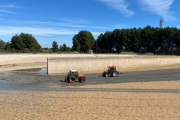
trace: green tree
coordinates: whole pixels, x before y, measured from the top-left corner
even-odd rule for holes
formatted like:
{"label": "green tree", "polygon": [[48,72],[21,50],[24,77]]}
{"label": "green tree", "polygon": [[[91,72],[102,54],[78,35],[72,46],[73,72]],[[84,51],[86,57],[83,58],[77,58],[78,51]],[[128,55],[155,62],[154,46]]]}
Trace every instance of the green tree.
{"label": "green tree", "polygon": [[16,35],[12,37],[10,46],[12,47],[10,48],[16,48],[14,49],[18,50],[22,51],[24,48],[23,39],[21,38],[16,34]]}
{"label": "green tree", "polygon": [[63,47],[64,46],[60,45],[60,51],[63,51]]}
{"label": "green tree", "polygon": [[29,49],[33,49],[32,48],[36,50],[34,51],[38,51],[42,48],[41,47],[37,41],[32,35],[27,33],[28,34],[26,34],[22,32],[22,33],[18,35],[16,33],[16,35],[12,37],[11,42],[11,48],[14,48],[19,51],[24,51],[25,48]]}
{"label": "green tree", "polygon": [[58,44],[55,40],[52,44],[52,48],[53,52],[58,52]]}
{"label": "green tree", "polygon": [[68,49],[65,43],[63,45],[63,51],[67,51]]}
{"label": "green tree", "polygon": [[105,50],[103,49],[104,47],[102,43],[104,42],[102,40],[103,34],[102,33],[98,36],[97,41],[97,43],[99,51],[99,52],[103,52]]}
{"label": "green tree", "polygon": [[41,47],[37,41],[32,35],[33,34],[27,34],[29,33],[26,34],[22,32],[19,36],[21,36],[19,37],[23,39],[24,47],[25,48],[29,48],[27,49],[34,48],[35,50],[36,51],[37,51],[41,49]]}
{"label": "green tree", "polygon": [[65,51],[63,52],[70,51],[71,51],[71,48],[67,47],[68,46],[64,43],[63,45],[60,45],[60,51]]}
{"label": "green tree", "polygon": [[105,52],[110,52],[115,45],[114,44],[114,40],[112,38],[112,32],[110,31],[106,31],[103,36],[102,39],[103,43],[101,44],[103,45],[105,50],[107,51]]}
{"label": "green tree", "polygon": [[112,38],[114,42],[114,48],[117,49],[115,50],[119,52],[122,51],[124,43],[123,40],[123,34],[124,36],[123,32],[122,34],[123,30],[117,29],[115,29],[112,34]]}
{"label": "green tree", "polygon": [[0,39],[0,49],[5,49],[7,43]]}
{"label": "green tree", "polygon": [[78,51],[79,50],[83,52],[88,52],[86,51],[91,50],[95,42],[95,40],[91,32],[87,31],[81,31],[73,37],[73,50]]}
{"label": "green tree", "polygon": [[96,40],[94,45],[93,45],[92,49],[94,53],[99,52],[100,52],[100,50],[98,46],[98,41]]}
{"label": "green tree", "polygon": [[76,35],[78,34],[74,35],[73,40],[73,45],[72,49],[75,51],[78,51],[79,53],[80,49],[80,44],[78,39],[77,38],[78,35]]}
{"label": "green tree", "polygon": [[8,41],[5,47],[6,52],[9,52],[7,53],[11,52],[11,49],[9,41]]}

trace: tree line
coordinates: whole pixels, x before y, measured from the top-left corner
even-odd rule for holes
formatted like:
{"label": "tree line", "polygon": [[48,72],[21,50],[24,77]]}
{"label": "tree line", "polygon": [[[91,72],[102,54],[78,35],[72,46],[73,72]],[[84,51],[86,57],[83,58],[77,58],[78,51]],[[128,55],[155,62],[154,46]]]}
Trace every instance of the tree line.
{"label": "tree line", "polygon": [[173,51],[180,50],[180,29],[173,27],[158,28],[158,27],[155,28],[150,26],[146,26],[146,27],[142,29],[143,28],[121,29],[116,29],[111,32],[112,31],[107,31],[103,34],[101,33],[95,41],[91,33],[87,31],[81,31],[73,37],[73,45],[72,49],[76,51],[87,51],[91,49],[95,52],[104,52],[106,53],[111,52],[115,52],[128,51],[144,53],[145,52],[152,52],[152,53],[156,52]]}
{"label": "tree line", "polygon": [[[106,31],[104,34],[102,33],[98,36],[96,40],[94,38],[91,32],[84,30],[81,31],[73,36],[72,41],[73,45],[72,48],[68,47],[67,47],[65,43],[62,45],[58,46],[58,44],[55,40],[52,44],[52,48],[48,49],[49,48],[45,48],[51,52],[57,52],[61,51],[64,52],[69,51],[88,52],[88,50],[93,50],[93,52],[98,53],[103,53],[116,52],[118,53],[122,51],[141,52],[139,53],[152,52],[152,53],[159,52],[164,52],[175,51],[180,50],[180,29],[179,29],[175,27],[169,27],[161,28],[155,27],[147,26],[143,28],[121,29],[116,29],[112,31]],[[11,41],[7,43],[0,39],[0,49],[5,49],[7,53],[8,51],[15,52],[37,52],[42,50],[41,46],[39,44],[35,38],[30,34],[20,33],[22,34],[17,35],[17,34],[12,37]]]}
{"label": "tree line", "polygon": [[17,34],[12,37],[10,43],[9,40],[6,44],[5,42],[1,40],[0,47],[0,49],[3,49],[7,51],[5,52],[26,52],[24,53],[31,52],[38,52],[41,48],[41,47],[37,41],[32,35],[27,33],[28,34],[26,34],[22,32],[22,33],[18,35],[19,34]]}
{"label": "tree line", "polygon": [[69,47],[66,47],[68,46],[64,43],[62,46],[61,44],[59,48],[58,45],[58,44],[54,39],[54,42],[52,44],[52,52],[61,52],[59,51],[64,52],[69,52],[73,50]]}
{"label": "tree line", "polygon": [[62,45],[60,45],[60,49],[59,50],[58,45],[56,41],[55,40],[52,44],[52,48],[43,48],[42,49],[40,45],[35,38],[35,37],[31,36],[33,35],[31,34],[26,33],[26,34],[22,32],[22,33],[18,35],[19,34],[17,34],[12,37],[10,42],[8,41],[9,42],[4,42],[4,41],[0,39],[0,52],[3,52],[3,50],[8,53],[13,52],[11,53],[19,52],[23,53],[36,52],[43,52],[43,49],[47,52],[51,52],[49,53],[62,51],[64,52],[73,50],[69,47],[67,47],[65,43]]}

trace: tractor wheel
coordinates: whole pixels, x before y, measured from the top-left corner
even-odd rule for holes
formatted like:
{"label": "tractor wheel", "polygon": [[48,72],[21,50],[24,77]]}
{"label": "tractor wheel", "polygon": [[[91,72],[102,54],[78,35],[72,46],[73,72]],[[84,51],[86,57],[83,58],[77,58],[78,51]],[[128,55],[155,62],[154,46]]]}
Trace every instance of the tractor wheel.
{"label": "tractor wheel", "polygon": [[71,77],[68,77],[67,79],[67,83],[71,83],[75,81],[75,79]]}
{"label": "tractor wheel", "polygon": [[105,77],[105,74],[103,72],[103,77]]}
{"label": "tractor wheel", "polygon": [[113,72],[113,77],[117,76],[117,72]]}
{"label": "tractor wheel", "polygon": [[85,82],[85,79],[83,78],[79,78],[79,82]]}
{"label": "tractor wheel", "polygon": [[105,73],[105,77],[108,77],[108,75],[109,74]]}
{"label": "tractor wheel", "polygon": [[74,82],[76,80],[72,77],[70,77],[70,82]]}

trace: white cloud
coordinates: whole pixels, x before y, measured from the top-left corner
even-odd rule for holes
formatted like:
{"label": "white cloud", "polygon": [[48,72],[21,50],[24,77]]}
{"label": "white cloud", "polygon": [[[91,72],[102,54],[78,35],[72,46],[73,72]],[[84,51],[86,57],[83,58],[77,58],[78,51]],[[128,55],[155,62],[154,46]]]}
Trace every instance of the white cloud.
{"label": "white cloud", "polygon": [[[72,29],[58,28],[54,28],[38,27],[22,27],[16,26],[18,27],[10,26],[0,26],[0,35],[11,35],[20,34],[22,32],[31,34],[35,35],[48,36],[63,35],[74,35],[78,33],[79,31],[80,30]],[[92,32],[93,35],[98,35],[101,33],[99,32]]]}
{"label": "white cloud", "polygon": [[175,0],[141,0],[139,1],[142,6],[143,4],[143,6],[142,10],[151,12],[152,13],[160,16],[167,21],[175,21],[176,19],[176,17],[172,16],[172,12],[168,10],[170,9],[170,7],[174,1]]}
{"label": "white cloud", "polygon": [[68,22],[76,24],[84,24],[91,23],[89,20],[83,19],[82,18],[78,19],[71,19],[59,18],[55,18],[57,19]]}
{"label": "white cloud", "polygon": [[91,28],[102,29],[115,29],[112,27],[100,27],[96,26],[92,27],[94,26],[90,27],[87,26],[87,28]]}
{"label": "white cloud", "polygon": [[[38,21],[29,21],[23,22],[24,21],[20,22],[27,25],[28,24],[36,24],[46,26],[62,27],[68,27],[83,28],[89,28],[104,29],[115,29],[111,27],[106,27],[92,26],[86,26],[78,25],[70,23],[64,23],[50,22],[44,22],[40,21],[42,22]],[[19,21],[18,22],[19,24]]]}
{"label": "white cloud", "polygon": [[115,26],[106,27],[96,26],[86,26],[78,25],[71,23],[63,23],[51,22],[37,21],[23,21],[15,20],[11,21],[5,20],[7,21],[2,22],[8,24],[10,23],[16,25],[24,25],[24,23],[27,27],[27,25],[32,26],[41,26],[56,27],[65,27],[80,28],[88,28],[103,29],[114,29]]}
{"label": "white cloud", "polygon": [[129,4],[125,2],[127,1],[125,0],[98,0],[96,1],[100,1],[106,4],[106,6],[110,7],[109,8],[117,10],[122,13],[126,15],[127,16],[131,16],[135,14],[134,12],[128,9]]}
{"label": "white cloud", "polygon": [[54,38],[56,38],[62,35],[53,35],[49,37]]}
{"label": "white cloud", "polygon": [[72,23],[63,23],[51,22],[37,21],[27,21],[15,20],[11,21],[13,20],[7,20],[2,23],[10,24],[9,23],[16,25],[26,25],[27,26],[28,25],[33,26],[31,25],[36,26],[43,26],[58,27],[77,27],[77,28],[81,27],[85,27],[85,26],[70,24]]}
{"label": "white cloud", "polygon": [[52,48],[52,44],[46,43],[40,43],[40,46],[43,48]]}
{"label": "white cloud", "polygon": [[39,22],[35,21],[31,23],[37,24],[41,24],[53,26],[60,26],[73,27],[86,27],[84,26],[76,25],[69,23],[63,23],[49,22]]}
{"label": "white cloud", "polygon": [[15,13],[10,11],[9,11],[1,9],[0,8],[0,12],[11,13]]}
{"label": "white cloud", "polygon": [[1,7],[0,12],[10,13],[14,13],[14,12],[7,10],[1,8],[22,8],[20,7],[19,7],[13,4],[8,4],[10,5],[0,5],[0,9]]}
{"label": "white cloud", "polygon": [[40,27],[42,28],[34,27],[21,27],[17,26],[19,27],[9,26],[0,26],[0,35],[5,35],[16,34],[20,34],[22,32],[31,34],[36,35],[50,36],[55,35],[65,34],[66,35],[70,35],[78,33],[78,31],[77,30],[63,29],[58,28],[60,29],[55,28],[57,29],[48,28]]}
{"label": "white cloud", "polygon": [[8,4],[10,5],[0,5],[0,8],[22,8],[13,4]]}
{"label": "white cloud", "polygon": [[128,27],[128,25],[120,24],[116,24],[118,25],[110,25],[115,28],[114,29],[116,28],[120,29],[121,28]]}

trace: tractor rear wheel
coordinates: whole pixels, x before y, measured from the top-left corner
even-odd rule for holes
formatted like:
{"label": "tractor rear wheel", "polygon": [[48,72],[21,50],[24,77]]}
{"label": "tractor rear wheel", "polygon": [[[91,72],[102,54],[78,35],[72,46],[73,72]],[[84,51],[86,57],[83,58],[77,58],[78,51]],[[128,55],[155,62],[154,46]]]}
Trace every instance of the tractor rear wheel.
{"label": "tractor rear wheel", "polygon": [[117,72],[113,72],[113,77],[117,76]]}
{"label": "tractor rear wheel", "polygon": [[85,78],[79,78],[79,82],[85,82]]}
{"label": "tractor rear wheel", "polygon": [[71,77],[67,77],[67,83],[71,83],[75,81],[75,79]]}

